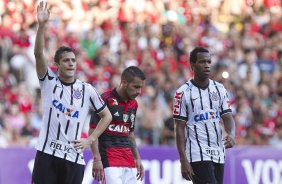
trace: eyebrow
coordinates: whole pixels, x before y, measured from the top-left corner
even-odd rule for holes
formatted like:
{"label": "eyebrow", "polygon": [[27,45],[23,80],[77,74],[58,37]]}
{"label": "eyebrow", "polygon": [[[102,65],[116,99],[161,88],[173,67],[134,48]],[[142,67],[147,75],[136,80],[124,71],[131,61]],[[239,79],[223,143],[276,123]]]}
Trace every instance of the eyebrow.
{"label": "eyebrow", "polygon": [[204,58],[202,59],[197,60],[199,61],[203,61],[204,60],[211,61],[211,58]]}

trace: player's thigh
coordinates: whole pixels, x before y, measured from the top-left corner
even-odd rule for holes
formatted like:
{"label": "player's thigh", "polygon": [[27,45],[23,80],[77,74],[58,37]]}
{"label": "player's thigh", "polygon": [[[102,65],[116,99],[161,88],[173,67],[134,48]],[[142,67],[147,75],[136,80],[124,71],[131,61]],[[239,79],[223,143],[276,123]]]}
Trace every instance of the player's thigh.
{"label": "player's thigh", "polygon": [[137,176],[136,178],[137,173],[137,169],[135,168],[125,168],[124,173],[124,179],[123,177],[124,184],[137,184]]}
{"label": "player's thigh", "polygon": [[84,176],[84,165],[79,164],[66,160],[65,162],[65,166],[64,173],[65,171],[64,177],[65,175],[64,182],[66,184],[81,184]]}
{"label": "player's thigh", "polygon": [[57,175],[56,168],[54,165],[54,157],[52,156],[39,151],[37,151],[34,163],[34,166],[32,174],[32,183],[35,184],[44,184],[57,183]]}
{"label": "player's thigh", "polygon": [[224,173],[224,164],[214,163],[215,169],[215,176],[219,184],[222,184],[223,183]]}
{"label": "player's thigh", "polygon": [[123,170],[125,170],[121,167],[108,167],[104,169],[104,177],[102,183],[111,184],[123,184]]}
{"label": "player's thigh", "polygon": [[191,165],[195,174],[193,177],[193,183],[196,184],[218,184],[218,183],[215,176],[215,167],[213,163],[214,162],[208,161],[202,161],[200,162],[195,162],[191,163]]}

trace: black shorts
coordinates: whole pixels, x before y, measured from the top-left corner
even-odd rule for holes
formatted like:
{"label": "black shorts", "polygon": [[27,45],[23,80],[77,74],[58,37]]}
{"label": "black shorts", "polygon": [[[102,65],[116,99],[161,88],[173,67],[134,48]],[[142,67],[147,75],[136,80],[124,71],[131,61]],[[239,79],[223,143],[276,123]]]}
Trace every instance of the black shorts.
{"label": "black shorts", "polygon": [[224,164],[215,163],[211,161],[201,161],[199,162],[194,162],[190,163],[193,169],[195,175],[193,177],[193,184],[221,184],[223,183],[224,169]]}
{"label": "black shorts", "polygon": [[83,179],[84,173],[84,165],[77,164],[67,160],[53,156],[39,151],[37,151],[35,159],[34,166],[32,174],[32,183],[35,184],[81,184]]}

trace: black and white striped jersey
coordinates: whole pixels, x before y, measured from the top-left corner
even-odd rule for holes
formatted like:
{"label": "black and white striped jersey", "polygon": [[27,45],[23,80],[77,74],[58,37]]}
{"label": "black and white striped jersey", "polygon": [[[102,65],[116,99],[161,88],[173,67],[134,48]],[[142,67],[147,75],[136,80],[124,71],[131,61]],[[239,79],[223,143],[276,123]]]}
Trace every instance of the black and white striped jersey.
{"label": "black and white striped jersey", "polygon": [[220,118],[223,114],[232,112],[230,108],[230,102],[228,98],[227,92],[223,85],[219,83],[209,79],[209,84],[204,88],[199,87],[191,80],[181,86],[176,92],[174,98],[173,113],[174,119],[186,121],[186,152],[187,158],[189,162],[206,161],[212,161],[218,163],[224,163],[225,159],[225,149],[222,140],[222,126],[220,123]]}
{"label": "black and white striped jersey", "polygon": [[67,84],[61,81],[55,73],[49,68],[46,74],[40,81],[42,99],[43,117],[43,124],[41,128],[36,149],[45,153],[83,165],[85,164],[83,156],[81,152],[74,149],[72,142],[73,140],[80,139],[82,130],[85,123],[90,123],[86,121],[90,119],[90,112],[93,111],[97,113],[101,112],[106,106],[104,102],[96,91],[94,87],[87,83],[85,83],[79,80],[75,80],[73,83]]}

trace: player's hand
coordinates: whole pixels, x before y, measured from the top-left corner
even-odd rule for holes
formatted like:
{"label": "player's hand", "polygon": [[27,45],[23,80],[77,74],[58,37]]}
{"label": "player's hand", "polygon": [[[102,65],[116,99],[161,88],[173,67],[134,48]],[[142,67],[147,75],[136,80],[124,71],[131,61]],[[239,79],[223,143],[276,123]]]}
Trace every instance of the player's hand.
{"label": "player's hand", "polygon": [[141,159],[136,159],[135,162],[137,170],[137,176],[136,174],[137,180],[143,181],[144,177],[144,168],[142,164]]}
{"label": "player's hand", "polygon": [[192,168],[191,164],[186,160],[182,162],[181,163],[181,171],[183,178],[184,178],[189,181],[191,181],[193,179],[193,175],[195,175]]}
{"label": "player's hand", "polygon": [[101,160],[94,160],[93,162],[92,171],[92,175],[95,180],[100,181],[101,181],[104,176],[104,174],[102,162]]}
{"label": "player's hand", "polygon": [[226,136],[226,138],[225,136],[223,140],[225,148],[231,148],[235,145],[235,141],[233,136],[229,135]]}
{"label": "player's hand", "polygon": [[42,0],[37,7],[37,18],[39,25],[45,25],[48,21],[50,15],[50,11],[49,10],[46,1],[45,4]]}
{"label": "player's hand", "polygon": [[71,142],[73,143],[75,149],[80,150],[81,150],[82,153],[86,148],[89,148],[93,141],[87,138],[83,138],[79,140],[75,140]]}

